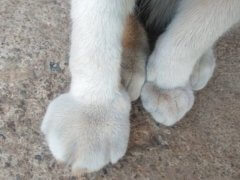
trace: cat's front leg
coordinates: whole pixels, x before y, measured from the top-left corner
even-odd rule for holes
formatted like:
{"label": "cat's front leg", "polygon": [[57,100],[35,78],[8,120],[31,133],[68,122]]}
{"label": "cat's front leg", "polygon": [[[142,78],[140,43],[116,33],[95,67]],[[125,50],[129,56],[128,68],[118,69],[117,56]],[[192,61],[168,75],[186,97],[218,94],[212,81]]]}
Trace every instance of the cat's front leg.
{"label": "cat's front leg", "polygon": [[234,24],[240,20],[240,1],[236,0],[215,0],[203,1],[199,0],[195,1],[187,0],[183,0],[180,4],[176,15],[164,34],[158,39],[155,49],[150,58],[147,70],[148,76],[148,81],[154,82],[159,88],[169,89],[179,87],[184,87],[188,82],[196,63],[205,52],[212,47],[216,40]]}
{"label": "cat's front leg", "polygon": [[129,133],[129,121],[130,101],[127,93],[122,89],[120,81],[120,69],[122,50],[122,39],[125,22],[134,7],[134,0],[100,0],[72,0],[72,7],[71,11],[72,23],[71,47],[70,58],[70,69],[72,77],[70,91],[52,101],[48,108],[42,124],[41,129],[45,136],[50,150],[56,159],[71,165],[75,172],[90,172],[99,170],[108,163],[116,163],[125,153],[127,148]]}
{"label": "cat's front leg", "polygon": [[[203,56],[209,63],[208,59],[203,54],[207,52],[213,45],[216,40],[234,24],[240,20],[240,0],[215,0],[203,1],[199,0],[195,1],[187,0],[182,0],[176,15],[164,34],[158,39],[155,49],[150,58],[147,69],[147,79],[149,83],[147,83],[142,92],[142,96],[144,107],[151,113],[155,120],[166,125],[172,125],[178,121],[190,110],[193,103],[193,99],[191,94],[191,90],[182,90],[188,87],[189,89],[191,82],[194,89],[200,89],[205,85],[211,75],[214,68],[214,59],[209,56],[209,60],[213,59],[213,63],[207,64],[207,67],[201,65],[200,69],[195,65]],[[168,97],[169,101],[153,101],[159,97]],[[201,71],[201,77],[197,76],[195,72],[193,74],[194,66],[196,71]],[[176,104],[177,108],[173,109],[171,105],[172,105]],[[176,93],[183,97],[175,96]],[[205,76],[203,73],[209,73]],[[193,73],[191,81],[190,78]],[[204,64],[202,60],[202,65]]]}
{"label": "cat's front leg", "polygon": [[188,86],[179,88],[171,89],[161,89],[157,87],[154,83],[149,82],[144,85],[142,92],[141,98],[145,109],[150,112],[154,119],[158,122],[168,126],[173,125],[177,122],[192,108],[194,101],[194,95],[193,91],[199,90],[206,86],[207,83],[212,76],[215,66],[215,57],[212,49],[210,49],[201,57],[195,66],[189,82]]}

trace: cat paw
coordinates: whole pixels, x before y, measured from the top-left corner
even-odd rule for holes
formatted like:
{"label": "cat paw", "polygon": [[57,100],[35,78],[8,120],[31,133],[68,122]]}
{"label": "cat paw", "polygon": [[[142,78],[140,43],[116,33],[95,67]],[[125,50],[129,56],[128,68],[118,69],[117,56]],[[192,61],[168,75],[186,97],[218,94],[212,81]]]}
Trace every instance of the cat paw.
{"label": "cat paw", "polygon": [[132,102],[133,101],[137,100],[140,96],[141,92],[141,90],[145,81],[146,71],[145,73],[145,68],[146,60],[147,56],[143,54],[142,56],[137,56],[130,54],[126,54],[126,52],[125,51],[122,62],[122,72],[121,70],[122,83],[125,88],[127,91]]}
{"label": "cat paw", "polygon": [[97,171],[109,163],[116,163],[125,153],[127,148],[129,135],[129,120],[130,102],[127,93],[121,91],[111,103],[107,104],[90,104],[81,102],[81,100],[75,98],[70,94],[63,94],[50,103],[43,121],[42,123],[41,130],[44,134],[50,150],[55,158],[59,161],[71,165],[74,172],[76,173]]}
{"label": "cat paw", "polygon": [[216,58],[215,58],[213,50],[212,49],[202,56],[202,57],[197,63],[194,68],[193,72],[190,78],[190,84],[193,90],[200,90],[204,88],[205,87],[212,76],[216,65]]}
{"label": "cat paw", "polygon": [[137,100],[140,96],[141,90],[145,81],[146,73],[146,63],[149,52],[149,48],[147,36],[145,31],[143,27],[138,21],[137,17],[133,16],[130,16],[127,21],[124,32],[123,41],[122,40],[123,48],[121,70],[122,83],[123,85],[126,89],[130,97],[131,101],[133,101]]}
{"label": "cat paw", "polygon": [[180,88],[169,90],[164,90],[160,89],[153,84],[154,83],[147,82],[144,86],[142,90],[141,97],[144,108],[148,111],[157,122],[167,126],[172,126],[182,118],[183,118],[186,113],[192,108],[194,102],[194,98],[193,91],[189,88]]}

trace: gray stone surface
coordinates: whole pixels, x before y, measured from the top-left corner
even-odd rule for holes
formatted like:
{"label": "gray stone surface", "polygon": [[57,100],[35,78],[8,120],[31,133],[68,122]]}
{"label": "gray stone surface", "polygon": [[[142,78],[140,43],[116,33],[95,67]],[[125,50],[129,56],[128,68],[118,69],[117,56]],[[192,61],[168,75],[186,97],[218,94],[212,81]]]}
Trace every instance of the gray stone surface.
{"label": "gray stone surface", "polygon": [[[41,121],[47,106],[51,99],[63,92],[67,91],[70,80],[68,68],[69,36],[69,4],[67,0],[0,0],[0,7],[0,179],[15,179],[19,180],[32,179],[73,179],[68,168],[56,163],[48,150],[39,129]],[[109,165],[100,172],[85,177],[85,179],[148,179],[152,180],[163,179],[240,179],[240,28],[236,27],[218,42],[216,50],[218,65],[214,76],[207,87],[196,94],[196,102],[192,111],[176,126],[169,128],[156,124],[142,108],[140,102],[134,103],[131,119],[131,138],[127,154],[120,162],[113,166]]]}

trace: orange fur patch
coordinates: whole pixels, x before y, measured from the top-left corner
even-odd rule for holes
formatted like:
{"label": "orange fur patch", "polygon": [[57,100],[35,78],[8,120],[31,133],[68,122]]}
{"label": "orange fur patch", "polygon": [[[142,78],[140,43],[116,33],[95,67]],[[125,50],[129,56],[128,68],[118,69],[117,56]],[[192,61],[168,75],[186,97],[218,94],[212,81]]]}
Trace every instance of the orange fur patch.
{"label": "orange fur patch", "polygon": [[129,49],[136,50],[139,46],[141,39],[141,37],[140,37],[143,33],[142,27],[141,26],[135,16],[131,15],[130,15],[127,20],[127,21],[124,32],[122,44],[124,49]]}

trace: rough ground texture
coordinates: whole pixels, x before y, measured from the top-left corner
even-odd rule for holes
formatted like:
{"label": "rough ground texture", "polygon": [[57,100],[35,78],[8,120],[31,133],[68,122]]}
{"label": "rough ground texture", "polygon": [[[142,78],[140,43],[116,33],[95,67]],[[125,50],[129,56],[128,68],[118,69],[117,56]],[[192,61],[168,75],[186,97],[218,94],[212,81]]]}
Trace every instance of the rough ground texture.
{"label": "rough ground texture", "polygon": [[[68,168],[56,163],[49,151],[39,129],[44,113],[49,102],[61,93],[67,91],[70,80],[68,69],[69,35],[69,7],[68,0],[0,0],[0,7],[0,179],[11,179],[23,180],[34,179],[77,179],[72,177]],[[168,128],[156,124],[144,110],[139,102],[134,104],[131,119],[131,138],[127,155],[116,165],[110,165],[100,172],[84,177],[86,179],[114,179],[118,180],[137,179],[148,179],[152,180],[163,179],[171,180],[178,179],[240,179],[240,29],[236,27],[217,43],[216,49],[218,65],[215,74],[207,88],[196,94],[197,98],[194,108],[183,120],[174,127]]]}

